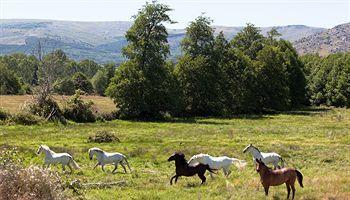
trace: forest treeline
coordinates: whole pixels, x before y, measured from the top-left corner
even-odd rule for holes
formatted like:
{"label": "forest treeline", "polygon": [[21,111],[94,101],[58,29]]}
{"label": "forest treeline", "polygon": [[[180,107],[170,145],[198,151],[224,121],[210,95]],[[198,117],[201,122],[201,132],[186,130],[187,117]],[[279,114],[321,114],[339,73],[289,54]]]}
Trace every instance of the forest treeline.
{"label": "forest treeline", "polygon": [[61,50],[57,50],[44,56],[17,54],[0,56],[0,94],[18,94],[31,93],[44,77],[50,76],[49,80],[52,84],[52,93],[72,95],[78,88],[88,94],[107,95],[113,99],[118,109],[119,116],[125,118],[160,118],[167,114],[174,116],[224,116],[243,113],[259,113],[271,110],[286,110],[307,105],[323,105],[345,107],[350,107],[350,53],[340,53],[322,57],[315,55],[307,55],[300,57],[290,42],[280,39],[280,34],[273,28],[266,37],[262,35],[259,29],[250,23],[229,42],[222,32],[215,36],[211,18],[202,15],[193,20],[186,29],[186,35],[181,44],[183,54],[174,61],[169,60],[169,46],[167,40],[168,33],[163,23],[173,23],[168,14],[171,9],[167,6],[156,2],[148,3],[135,15],[134,23],[125,35],[128,43],[123,49],[123,54],[129,59],[117,67],[112,63],[101,65],[91,60],[85,60],[78,62],[72,60]]}

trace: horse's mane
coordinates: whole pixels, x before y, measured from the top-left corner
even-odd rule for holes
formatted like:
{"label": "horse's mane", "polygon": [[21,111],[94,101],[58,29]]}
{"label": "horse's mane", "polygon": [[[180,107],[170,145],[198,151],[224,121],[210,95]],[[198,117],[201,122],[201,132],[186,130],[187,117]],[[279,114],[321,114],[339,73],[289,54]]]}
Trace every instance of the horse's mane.
{"label": "horse's mane", "polygon": [[50,150],[50,148],[46,145],[40,145],[41,147],[42,148],[46,150]]}
{"label": "horse's mane", "polygon": [[262,152],[256,147],[252,145],[251,147],[256,149],[260,154]]}
{"label": "horse's mane", "polygon": [[104,151],[102,149],[95,147],[92,148],[91,149],[90,147],[89,152],[94,151],[102,153],[104,153]]}

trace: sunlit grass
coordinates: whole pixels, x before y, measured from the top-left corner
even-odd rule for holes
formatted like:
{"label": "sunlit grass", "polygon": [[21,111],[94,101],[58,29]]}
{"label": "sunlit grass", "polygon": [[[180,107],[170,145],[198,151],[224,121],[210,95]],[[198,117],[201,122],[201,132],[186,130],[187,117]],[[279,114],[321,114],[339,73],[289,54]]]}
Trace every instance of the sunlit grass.
{"label": "sunlit grass", "polygon": [[[100,189],[88,189],[83,191],[83,196],[89,199],[236,199],[264,199],[264,193],[250,155],[242,153],[243,148],[251,142],[264,151],[274,151],[280,153],[285,159],[288,166],[298,167],[304,176],[304,189],[297,185],[296,199],[347,199],[350,195],[350,110],[344,109],[317,109],[313,110],[258,116],[242,116],[231,119],[199,118],[169,122],[138,122],[118,120],[103,123],[81,124],[71,123],[67,126],[52,124],[48,124],[32,126],[0,126],[0,143],[1,147],[17,146],[24,157],[26,165],[42,165],[43,155],[37,156],[35,152],[39,144],[45,144],[57,151],[66,151],[73,155],[82,168],[82,174],[62,174],[68,182],[79,178],[83,183],[127,181],[125,186]],[[207,183],[201,187],[199,177],[185,178],[180,178],[176,185],[169,185],[170,178],[174,173],[174,164],[165,161],[175,151],[183,151],[188,157],[201,152],[215,155],[225,155],[247,160],[249,165],[242,171],[232,167],[233,172],[228,179],[224,178],[222,172],[213,180],[207,175]],[[111,174],[112,166],[107,167],[107,173],[103,173],[100,168],[91,170],[96,161],[90,161],[87,154],[87,149],[93,146],[97,146],[107,151],[117,151],[127,155],[131,166],[135,171],[131,174]],[[114,132],[122,143],[97,144],[88,142],[88,136],[99,130],[105,130]],[[269,199],[286,199],[286,189],[283,185],[278,187],[271,187]],[[62,171],[59,166],[51,169]],[[119,167],[118,172],[124,171]]]}

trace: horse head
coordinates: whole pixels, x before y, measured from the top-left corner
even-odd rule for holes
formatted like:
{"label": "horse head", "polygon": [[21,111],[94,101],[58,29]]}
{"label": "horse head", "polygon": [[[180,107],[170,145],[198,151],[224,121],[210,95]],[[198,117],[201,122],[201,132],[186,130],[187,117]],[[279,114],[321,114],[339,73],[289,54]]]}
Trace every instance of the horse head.
{"label": "horse head", "polygon": [[256,167],[256,171],[259,172],[265,169],[269,169],[268,168],[265,164],[261,159],[255,159],[256,163],[257,163]]}
{"label": "horse head", "polygon": [[40,145],[37,151],[38,156],[43,150],[50,150],[48,146],[44,145]]}
{"label": "horse head", "polygon": [[254,146],[250,143],[243,151],[243,153],[247,152],[248,150],[249,149]]}
{"label": "horse head", "polygon": [[175,153],[171,156],[168,158],[169,163],[170,161],[174,161],[181,160],[181,159],[185,160],[185,155],[182,153],[176,153],[178,152]]}
{"label": "horse head", "polygon": [[93,154],[94,156],[95,152],[102,153],[104,152],[100,149],[96,147],[92,147],[94,148],[90,148],[88,151],[89,157],[91,161],[93,158]]}

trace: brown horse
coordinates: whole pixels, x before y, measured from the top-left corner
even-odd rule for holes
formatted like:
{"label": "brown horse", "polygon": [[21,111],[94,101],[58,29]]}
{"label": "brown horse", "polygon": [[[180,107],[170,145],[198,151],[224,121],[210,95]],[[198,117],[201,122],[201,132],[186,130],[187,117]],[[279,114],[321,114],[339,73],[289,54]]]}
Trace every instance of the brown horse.
{"label": "brown horse", "polygon": [[188,176],[193,176],[197,174],[202,181],[201,185],[202,184],[206,181],[206,177],[204,175],[206,171],[207,170],[212,173],[216,173],[211,169],[210,169],[209,165],[199,164],[195,166],[190,166],[187,162],[183,153],[175,153],[167,159],[169,160],[167,161],[175,161],[176,171],[176,175],[171,178],[170,183],[172,186],[172,182],[175,177],[175,184],[177,181],[178,177],[183,176],[190,177]]}
{"label": "brown horse", "polygon": [[287,199],[289,199],[290,192],[291,188],[293,193],[292,195],[292,199],[294,199],[295,191],[295,180],[297,179],[301,187],[303,187],[303,182],[302,184],[303,177],[301,173],[297,170],[292,168],[285,168],[274,170],[273,170],[268,167],[260,160],[256,159],[257,165],[256,169],[259,174],[260,174],[261,182],[265,190],[265,195],[267,196],[268,195],[268,191],[270,186],[277,186],[286,183],[287,190],[288,194],[287,195]]}

